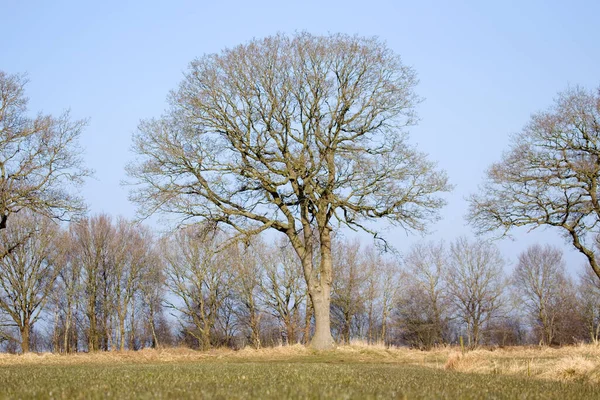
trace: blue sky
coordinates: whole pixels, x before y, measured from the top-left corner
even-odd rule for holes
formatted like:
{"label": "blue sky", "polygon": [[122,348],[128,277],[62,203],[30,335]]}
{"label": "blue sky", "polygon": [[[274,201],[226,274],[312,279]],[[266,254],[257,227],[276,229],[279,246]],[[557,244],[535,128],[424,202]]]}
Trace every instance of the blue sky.
{"label": "blue sky", "polygon": [[[476,190],[485,170],[507,147],[509,135],[520,130],[533,112],[548,107],[557,93],[572,84],[592,88],[600,86],[600,25],[597,21],[600,5],[598,1],[367,1],[238,2],[164,1],[32,1],[0,0],[0,69],[10,73],[27,72],[30,80],[27,90],[31,110],[57,114],[70,107],[73,117],[91,119],[82,139],[88,165],[96,171],[95,177],[86,184],[83,193],[92,211],[134,217],[135,207],[127,201],[127,188],[121,186],[124,165],[131,159],[130,139],[140,119],[160,115],[164,108],[167,92],[177,86],[188,63],[196,57],[278,32],[308,31],[315,34],[340,32],[379,37],[417,71],[420,81],[416,92],[426,99],[418,108],[421,121],[411,132],[411,140],[447,171],[456,187],[442,213],[444,218],[432,228],[430,238],[452,240],[459,234],[472,235],[463,218],[467,206],[464,198]],[[564,245],[558,233],[550,230],[529,234],[522,230],[516,232],[516,241],[503,240],[499,244],[508,261],[515,261],[519,251],[535,241]],[[402,231],[388,231],[387,236],[402,251],[421,237],[406,236]],[[571,270],[578,269],[583,259],[565,245]]]}

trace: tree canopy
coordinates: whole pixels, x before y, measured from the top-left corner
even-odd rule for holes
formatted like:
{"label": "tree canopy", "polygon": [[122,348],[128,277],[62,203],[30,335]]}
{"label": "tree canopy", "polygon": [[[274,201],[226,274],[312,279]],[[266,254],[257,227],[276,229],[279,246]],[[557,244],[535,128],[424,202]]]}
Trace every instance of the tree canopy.
{"label": "tree canopy", "polygon": [[492,164],[479,193],[470,198],[469,219],[479,232],[502,230],[505,235],[512,227],[527,226],[534,228],[541,226],[559,227],[572,243],[574,247],[586,256],[593,271],[600,277],[600,269],[594,250],[600,229],[600,204],[598,200],[598,187],[600,175],[600,89],[590,91],[577,87],[560,93],[552,107],[545,111],[534,114],[524,129],[513,137],[510,147],[499,162]]}
{"label": "tree canopy", "polygon": [[85,120],[72,120],[67,111],[58,117],[49,115],[39,114],[32,118],[27,115],[27,98],[24,91],[27,81],[24,76],[8,74],[0,70],[0,229],[5,229],[9,216],[24,209],[53,218],[63,219],[74,213],[80,213],[86,209],[83,201],[74,190],[83,183],[83,179],[91,173],[84,167],[78,142],[81,133],[86,124]]}

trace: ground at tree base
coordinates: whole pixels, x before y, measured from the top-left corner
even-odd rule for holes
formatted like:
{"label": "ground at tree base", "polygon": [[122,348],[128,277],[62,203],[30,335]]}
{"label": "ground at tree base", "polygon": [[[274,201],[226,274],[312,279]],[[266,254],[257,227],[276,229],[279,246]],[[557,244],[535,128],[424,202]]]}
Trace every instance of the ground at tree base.
{"label": "ground at tree base", "polygon": [[286,398],[410,398],[484,399],[489,398],[523,399],[536,398],[577,399],[600,398],[600,386],[597,379],[600,374],[600,346],[577,346],[558,349],[516,348],[464,352],[450,348],[423,351],[360,345],[341,346],[335,351],[317,352],[300,345],[257,350],[245,349],[240,351],[222,350],[199,352],[186,349],[147,350],[136,352],[115,352],[61,356],[52,354],[0,355],[0,398]]}

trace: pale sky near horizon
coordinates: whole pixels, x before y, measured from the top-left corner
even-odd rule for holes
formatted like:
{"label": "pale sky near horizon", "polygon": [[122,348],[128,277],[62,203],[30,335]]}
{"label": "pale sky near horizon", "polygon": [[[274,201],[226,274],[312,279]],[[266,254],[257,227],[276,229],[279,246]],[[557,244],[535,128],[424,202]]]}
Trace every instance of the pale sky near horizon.
{"label": "pale sky near horizon", "polygon": [[[30,111],[58,114],[69,107],[74,118],[91,118],[82,138],[87,165],[97,171],[82,191],[92,213],[104,212],[133,218],[136,207],[127,200],[127,188],[119,184],[125,178],[124,165],[134,157],[130,154],[131,137],[140,119],[157,116],[165,109],[167,92],[177,86],[189,62],[199,56],[279,32],[307,31],[314,34],[345,33],[379,37],[417,71],[420,81],[416,92],[426,100],[417,108],[422,121],[411,130],[411,141],[446,170],[455,189],[448,197],[448,206],[442,210],[443,219],[430,229],[434,232],[425,238],[452,241],[460,234],[473,235],[463,218],[467,209],[465,197],[476,191],[486,168],[506,150],[510,134],[520,131],[532,113],[549,107],[556,93],[576,84],[591,89],[600,86],[600,1],[319,1],[285,2],[263,1],[246,2],[156,1],[32,1],[0,0],[0,69],[10,73],[27,73],[30,80],[26,90],[30,100]],[[515,262],[519,252],[533,242],[552,243],[564,248],[571,273],[579,270],[584,259],[567,245],[556,230],[538,232],[516,231],[515,241],[504,240],[497,242],[509,264]],[[420,238],[394,229],[386,235],[401,252]]]}

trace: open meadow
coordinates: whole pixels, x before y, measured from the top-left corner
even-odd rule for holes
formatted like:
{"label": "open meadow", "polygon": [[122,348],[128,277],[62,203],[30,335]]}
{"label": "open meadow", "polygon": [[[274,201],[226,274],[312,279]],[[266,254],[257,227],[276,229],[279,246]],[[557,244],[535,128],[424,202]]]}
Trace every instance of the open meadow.
{"label": "open meadow", "polygon": [[198,352],[186,349],[145,350],[137,352],[114,352],[90,354],[58,355],[50,354],[0,355],[0,397],[5,398],[247,398],[367,398],[528,399],[532,398],[581,399],[600,398],[600,348],[589,346],[566,347],[559,349],[516,348],[497,350],[479,350],[463,353],[454,349],[423,351],[359,345],[341,346],[336,351],[316,352],[299,345],[272,349]]}

